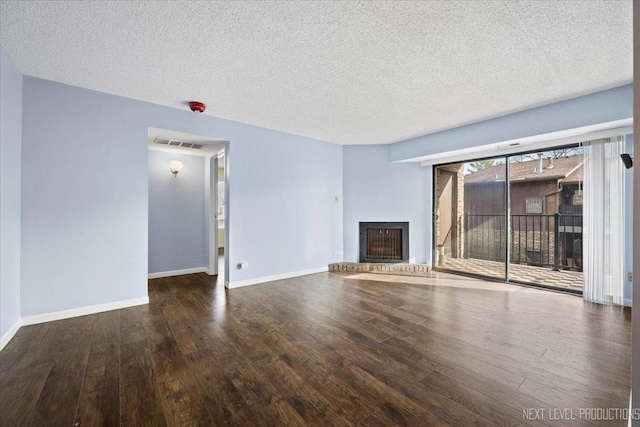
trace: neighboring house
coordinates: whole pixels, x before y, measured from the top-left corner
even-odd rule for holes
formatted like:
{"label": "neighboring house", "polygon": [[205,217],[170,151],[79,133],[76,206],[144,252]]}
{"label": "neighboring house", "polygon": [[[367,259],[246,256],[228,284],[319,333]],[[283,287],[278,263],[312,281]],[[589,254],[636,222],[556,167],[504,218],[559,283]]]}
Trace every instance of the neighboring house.
{"label": "neighboring house", "polygon": [[[541,170],[537,160],[522,162],[510,163],[511,178],[510,189],[511,211],[512,215],[569,213],[581,213],[581,208],[566,208],[565,206],[582,205],[581,193],[583,156],[577,155],[563,158],[551,158],[543,159]],[[498,164],[464,176],[464,201],[465,213],[476,214],[500,214],[504,212],[504,194],[505,164]]]}
{"label": "neighboring house", "polygon": [[[582,217],[582,204],[583,156],[576,155],[562,158],[549,158],[510,163],[510,200],[512,244],[510,261],[538,265],[556,265],[554,251],[559,250],[558,265],[564,268],[582,269]],[[498,164],[464,175],[464,212],[459,222],[466,232],[465,257],[495,260],[504,260],[506,238],[505,234],[506,224],[504,218],[505,194],[505,164]],[[556,222],[555,214],[573,215],[559,218]]]}

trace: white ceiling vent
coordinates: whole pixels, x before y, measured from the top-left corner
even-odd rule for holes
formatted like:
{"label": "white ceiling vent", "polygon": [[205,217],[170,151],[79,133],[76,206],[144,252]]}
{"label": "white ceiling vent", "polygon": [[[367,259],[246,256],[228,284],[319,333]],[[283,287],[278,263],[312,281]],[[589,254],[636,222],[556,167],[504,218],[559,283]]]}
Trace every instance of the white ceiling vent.
{"label": "white ceiling vent", "polygon": [[203,145],[199,144],[190,143],[179,140],[174,139],[170,139],[155,137],[154,142],[158,144],[171,146],[176,147],[196,149],[202,149]]}

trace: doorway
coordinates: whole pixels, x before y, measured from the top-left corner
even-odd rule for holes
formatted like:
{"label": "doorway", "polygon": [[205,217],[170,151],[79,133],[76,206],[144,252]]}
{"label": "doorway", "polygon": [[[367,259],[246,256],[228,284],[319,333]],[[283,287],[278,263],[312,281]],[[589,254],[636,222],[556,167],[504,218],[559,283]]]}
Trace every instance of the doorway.
{"label": "doorway", "polygon": [[[506,200],[505,179],[505,157],[437,166],[434,170],[435,177],[434,230],[436,246],[434,264],[437,268],[462,273],[473,273],[496,279],[505,279],[506,243],[506,228],[504,213]],[[492,168],[477,174],[473,174],[486,168],[489,164]],[[479,269],[476,260],[484,267]]]}
{"label": "doorway", "polygon": [[224,283],[225,256],[228,252],[228,238],[225,234],[228,222],[227,183],[228,142],[208,137],[149,127],[148,134],[149,206],[148,269],[149,279],[199,273],[205,273]]}
{"label": "doorway", "polygon": [[555,149],[474,160],[451,164],[439,165],[434,168],[434,267],[441,270],[562,290],[574,293],[582,293],[583,286],[582,261],[582,233],[583,151],[581,146],[572,145]]}

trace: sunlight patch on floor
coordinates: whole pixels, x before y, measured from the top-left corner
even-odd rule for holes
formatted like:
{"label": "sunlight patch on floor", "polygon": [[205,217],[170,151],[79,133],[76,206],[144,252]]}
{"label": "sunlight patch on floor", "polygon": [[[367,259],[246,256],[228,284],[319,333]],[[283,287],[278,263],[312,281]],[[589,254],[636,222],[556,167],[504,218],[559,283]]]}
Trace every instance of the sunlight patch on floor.
{"label": "sunlight patch on floor", "polygon": [[548,294],[550,292],[547,291],[509,284],[488,281],[458,276],[449,275],[442,273],[436,273],[438,277],[423,277],[411,276],[391,275],[376,273],[360,273],[344,277],[347,279],[364,280],[393,283],[400,283],[420,285],[438,286],[454,288],[460,288],[486,290],[512,292]]}

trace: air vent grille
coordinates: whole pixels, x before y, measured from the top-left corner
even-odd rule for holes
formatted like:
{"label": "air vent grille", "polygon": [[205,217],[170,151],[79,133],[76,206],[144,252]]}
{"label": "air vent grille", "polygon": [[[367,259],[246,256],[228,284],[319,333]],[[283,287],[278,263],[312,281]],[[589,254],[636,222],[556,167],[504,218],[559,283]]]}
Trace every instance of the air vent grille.
{"label": "air vent grille", "polygon": [[156,137],[153,141],[158,144],[176,147],[195,149],[199,150],[203,148],[204,144],[197,144],[185,142],[180,140],[160,138]]}

